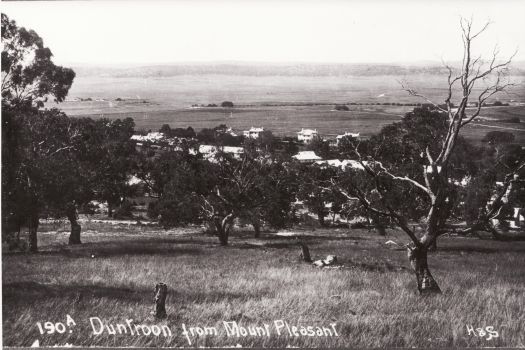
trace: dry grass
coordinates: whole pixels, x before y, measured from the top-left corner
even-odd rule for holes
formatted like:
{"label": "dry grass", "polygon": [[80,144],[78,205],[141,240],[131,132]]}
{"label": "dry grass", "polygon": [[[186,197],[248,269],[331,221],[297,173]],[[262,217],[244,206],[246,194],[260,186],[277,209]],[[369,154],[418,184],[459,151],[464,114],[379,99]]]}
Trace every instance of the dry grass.
{"label": "dry grass", "polygon": [[[3,254],[3,343],[10,346],[29,346],[38,338],[41,345],[63,344],[109,346],[189,346],[180,326],[218,326],[218,336],[192,337],[192,346],[226,346],[240,344],[246,347],[281,347],[285,346],[318,347],[370,347],[395,346],[412,347],[489,346],[523,347],[525,343],[525,284],[525,244],[484,241],[473,239],[443,238],[439,251],[430,257],[431,268],[444,293],[438,297],[422,298],[416,294],[414,277],[408,269],[404,251],[390,250],[383,243],[390,238],[402,243],[405,237],[394,231],[386,238],[362,230],[300,231],[315,257],[337,254],[345,269],[320,270],[298,261],[299,250],[295,238],[267,234],[261,239],[252,238],[251,233],[239,232],[233,238],[230,247],[219,247],[215,238],[202,235],[198,230],[164,231],[153,228],[121,228],[117,235],[114,225],[107,229],[98,224],[96,228],[86,224],[82,247],[67,247],[67,233],[50,230],[41,234],[42,252],[36,255]],[[153,286],[159,280],[169,285],[168,319],[158,324],[168,324],[174,333],[172,337],[117,335],[92,335],[88,317],[96,316],[107,322],[122,323],[130,317],[138,324],[156,324],[150,315],[153,303]],[[245,326],[260,325],[281,319],[293,325],[326,326],[335,321],[340,337],[296,337],[284,336],[227,338],[221,321],[236,321]],[[64,322],[67,313],[78,323],[71,334],[40,335],[35,322]],[[494,326],[501,336],[489,341],[467,335],[466,324],[478,327]]]}

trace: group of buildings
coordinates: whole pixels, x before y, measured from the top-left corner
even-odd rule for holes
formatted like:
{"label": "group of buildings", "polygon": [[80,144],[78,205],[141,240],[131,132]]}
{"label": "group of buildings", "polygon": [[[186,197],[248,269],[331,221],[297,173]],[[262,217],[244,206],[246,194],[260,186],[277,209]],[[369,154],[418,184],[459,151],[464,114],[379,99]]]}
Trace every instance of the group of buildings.
{"label": "group of buildings", "polygon": [[[342,161],[338,160],[324,160],[313,151],[300,151],[292,157],[301,163],[311,163],[324,164],[344,168],[348,166],[358,168],[361,166],[356,161],[346,160]],[[161,132],[150,132],[146,135],[134,135],[130,138],[136,142],[137,146],[142,147],[145,143],[155,148],[162,148],[161,144],[167,145],[171,147],[177,147],[178,141],[168,138]],[[219,151],[230,154],[239,159],[244,151],[243,147],[206,145],[200,145],[198,150],[205,158],[210,160],[214,158]],[[297,142],[301,144],[306,145],[317,139],[322,139],[316,129],[306,129],[302,128],[297,134]],[[244,130],[242,135],[246,138],[255,140],[260,138],[267,131],[262,127],[252,127],[248,130]],[[359,138],[361,134],[357,133],[345,132],[344,134],[338,135],[332,141],[333,145],[338,145],[341,139],[345,137]],[[230,128],[227,132],[236,136]]]}
{"label": "group of buildings", "polygon": [[[307,144],[320,137],[317,129],[306,129],[302,128],[297,134],[297,140],[303,144]],[[254,139],[258,139],[261,135],[265,131],[263,127],[252,127],[248,130],[243,131],[244,137]],[[337,144],[342,138],[347,137],[360,138],[360,133],[345,132],[344,134],[338,135],[334,138]]]}

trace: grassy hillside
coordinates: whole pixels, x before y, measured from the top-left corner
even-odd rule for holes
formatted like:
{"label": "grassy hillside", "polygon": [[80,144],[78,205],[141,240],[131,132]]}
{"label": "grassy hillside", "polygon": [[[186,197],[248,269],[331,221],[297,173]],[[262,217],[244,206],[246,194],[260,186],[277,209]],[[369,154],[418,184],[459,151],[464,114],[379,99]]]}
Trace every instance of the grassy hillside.
{"label": "grassy hillside", "polygon": [[[229,247],[219,247],[216,238],[203,235],[199,229],[173,230],[167,231],[139,226],[84,223],[84,245],[77,247],[67,247],[67,225],[48,227],[40,235],[43,250],[37,255],[3,254],[3,343],[10,346],[28,346],[38,339],[41,345],[126,346],[188,346],[188,339],[181,334],[181,325],[218,327],[217,335],[191,337],[192,346],[234,346],[283,347],[287,346],[314,347],[409,347],[494,346],[519,347],[525,345],[525,283],[525,244],[495,242],[491,240],[444,238],[439,242],[439,251],[430,255],[430,266],[444,294],[424,300],[416,294],[414,275],[409,271],[405,251],[388,249],[384,242],[389,239],[402,243],[407,241],[400,232],[390,232],[388,237],[379,237],[373,231],[344,229],[295,231],[309,244],[314,259],[335,253],[344,265],[342,269],[317,269],[298,260],[299,251],[296,238],[267,233],[260,239],[252,238],[252,232],[236,232]],[[261,326],[265,323],[272,324],[277,319],[299,326],[327,326],[335,322],[339,336],[291,336],[287,334],[264,336],[226,337],[222,321],[236,321],[243,326]],[[168,325],[173,332],[171,337],[92,334],[89,317],[99,317],[103,322],[122,323],[131,318],[138,324]],[[170,292],[167,303],[168,319],[157,323],[150,315],[153,304],[153,286],[160,281],[167,283]],[[76,321],[71,333],[41,335],[35,322],[65,322],[67,313]],[[493,326],[500,336],[490,340],[467,334],[467,325],[478,327]]]}

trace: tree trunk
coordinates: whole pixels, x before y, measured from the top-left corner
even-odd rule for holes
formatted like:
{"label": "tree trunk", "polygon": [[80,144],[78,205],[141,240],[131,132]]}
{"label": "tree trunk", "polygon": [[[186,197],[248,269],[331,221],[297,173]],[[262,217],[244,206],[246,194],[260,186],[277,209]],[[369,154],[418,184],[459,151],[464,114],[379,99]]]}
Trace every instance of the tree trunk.
{"label": "tree trunk", "polygon": [[70,204],[67,210],[67,216],[71,226],[71,230],[69,238],[69,244],[72,245],[81,244],[81,240],[80,236],[81,230],[81,226],[78,222],[77,214],[75,204]]}
{"label": "tree trunk", "polygon": [[254,230],[255,234],[255,238],[259,238],[260,236],[260,223],[258,219],[254,219],[252,223]]}
{"label": "tree trunk", "polygon": [[155,287],[155,294],[154,298],[155,306],[153,314],[155,318],[159,319],[163,319],[167,317],[166,309],[165,304],[167,296],[167,285],[163,283],[157,283]]}
{"label": "tree trunk", "polygon": [[220,245],[225,246],[229,245],[228,244],[229,233],[229,229],[226,229],[221,226],[223,225],[218,225],[217,229],[217,233],[219,238]]}
{"label": "tree trunk", "polygon": [[108,217],[111,218],[113,214],[113,207],[112,202],[111,204],[108,200]]}
{"label": "tree trunk", "polygon": [[318,221],[321,227],[324,227],[325,225],[325,216],[324,212],[320,211],[317,213],[318,217]]}
{"label": "tree trunk", "polygon": [[407,247],[407,253],[410,264],[415,273],[416,277],[418,290],[421,295],[429,295],[442,293],[437,283],[432,276],[428,267],[427,260],[427,248],[423,245],[419,247]]}
{"label": "tree trunk", "polygon": [[386,231],[385,226],[378,215],[371,215],[371,219],[374,226],[377,232],[380,236],[386,236]]}
{"label": "tree trunk", "polygon": [[308,246],[305,243],[301,242],[300,244],[302,249],[301,256],[304,262],[311,263],[312,261],[309,250]]}
{"label": "tree trunk", "polygon": [[39,224],[39,217],[37,213],[31,213],[28,221],[29,239],[28,245],[29,247],[29,251],[33,253],[39,252],[38,251],[38,247],[37,232]]}
{"label": "tree trunk", "polygon": [[223,247],[228,245],[229,232],[234,218],[234,214],[230,213],[221,220],[219,218],[215,218],[214,222],[216,228],[220,243]]}

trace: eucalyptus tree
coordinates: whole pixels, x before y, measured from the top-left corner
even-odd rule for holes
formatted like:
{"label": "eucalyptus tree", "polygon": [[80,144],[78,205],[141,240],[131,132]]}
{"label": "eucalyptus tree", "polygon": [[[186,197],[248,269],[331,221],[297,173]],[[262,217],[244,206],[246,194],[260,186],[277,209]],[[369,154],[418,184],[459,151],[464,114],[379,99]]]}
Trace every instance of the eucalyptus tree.
{"label": "eucalyptus tree", "polygon": [[1,69],[2,75],[1,91],[3,103],[10,105],[27,105],[41,107],[51,96],[57,103],[64,100],[72,84],[75,74],[73,70],[55,65],[52,60],[52,51],[44,45],[43,39],[34,31],[17,26],[16,22],[9,19],[7,15],[1,13],[2,59]]}
{"label": "eucalyptus tree", "polygon": [[[473,29],[472,22],[461,19],[461,29],[464,48],[464,54],[459,70],[445,64],[447,71],[447,90],[443,105],[439,104],[416,90],[403,84],[403,88],[412,96],[425,99],[437,112],[443,114],[444,132],[436,135],[434,142],[425,146],[419,143],[413,145],[415,149],[414,155],[419,155],[413,169],[406,169],[376,158],[373,153],[364,154],[355,146],[355,152],[372,188],[369,192],[362,186],[351,181],[345,185],[333,184],[353,200],[357,200],[370,212],[390,219],[405,232],[411,242],[408,248],[408,257],[411,265],[415,272],[418,289],[421,294],[441,293],[441,291],[428,266],[427,257],[428,250],[434,245],[438,237],[447,231],[446,222],[451,213],[455,182],[452,177],[455,171],[453,160],[460,150],[461,131],[483,112],[482,107],[487,100],[496,94],[506,90],[512,83],[508,81],[507,69],[512,59],[499,61],[497,49],[487,61],[478,56],[473,56],[472,45],[487,28],[487,24],[477,31]],[[412,191],[423,201],[425,229],[422,235],[418,235],[409,225],[408,218],[403,212],[403,207],[394,189],[401,189],[401,192]],[[476,101],[477,107],[470,109],[471,101]],[[389,147],[392,152],[396,149]]]}

